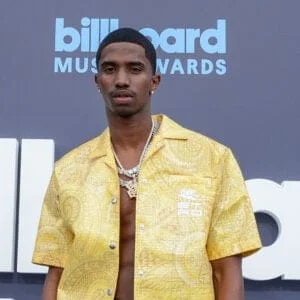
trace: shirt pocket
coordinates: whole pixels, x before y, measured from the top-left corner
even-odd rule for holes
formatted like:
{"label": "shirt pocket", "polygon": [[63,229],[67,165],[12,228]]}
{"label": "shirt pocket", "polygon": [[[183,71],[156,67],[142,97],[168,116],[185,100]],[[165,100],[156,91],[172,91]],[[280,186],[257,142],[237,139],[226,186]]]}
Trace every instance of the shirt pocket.
{"label": "shirt pocket", "polygon": [[206,235],[209,229],[211,216],[216,194],[216,178],[209,176],[191,176],[169,175],[164,177],[157,185],[157,188],[153,189],[153,199],[159,199],[156,205],[155,213],[156,217],[156,221],[160,224],[167,224],[171,235],[178,233],[184,235],[191,232],[201,232]]}
{"label": "shirt pocket", "polygon": [[159,186],[162,186],[165,190],[166,194],[171,194],[180,198],[193,199],[199,199],[208,197],[210,198],[214,198],[216,193],[216,177],[208,175],[194,176],[171,175],[167,175],[159,180]]}

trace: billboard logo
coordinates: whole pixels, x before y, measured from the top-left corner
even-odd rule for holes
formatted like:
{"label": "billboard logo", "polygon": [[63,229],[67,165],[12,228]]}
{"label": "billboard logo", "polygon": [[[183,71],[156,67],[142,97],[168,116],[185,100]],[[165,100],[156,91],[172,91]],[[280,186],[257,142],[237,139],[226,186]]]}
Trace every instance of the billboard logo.
{"label": "billboard logo", "polygon": [[[147,27],[138,30],[151,41],[158,53],[157,63],[157,71],[162,74],[199,75],[207,75],[211,74],[224,75],[226,72],[226,61],[223,57],[226,53],[226,20],[222,19],[217,19],[215,27],[205,29],[185,27],[183,28],[167,28],[159,32],[155,28]],[[64,18],[56,18],[55,23],[55,51],[57,56],[54,59],[54,72],[65,73],[85,73],[89,71],[96,73],[97,69],[94,56],[99,44],[105,37],[109,33],[119,28],[120,19],[114,18],[107,18],[101,19],[95,18],[83,17],[80,22],[80,26],[72,27],[67,25]]]}
{"label": "billboard logo", "polygon": [[[204,52],[211,54],[216,53],[226,53],[226,20],[217,20],[217,27],[215,28],[207,29],[202,32],[198,29],[190,28],[168,28],[164,30],[159,34],[154,28],[144,28],[140,30],[141,33],[150,39],[156,49],[160,48],[164,53],[195,53],[198,45]],[[56,30],[55,37],[55,52],[72,52],[79,50],[82,52],[96,52],[99,44],[105,37],[109,33],[119,28],[119,19],[97,19],[84,17],[81,21],[81,29],[78,30],[72,27],[65,27],[64,18],[57,18],[55,26]]]}

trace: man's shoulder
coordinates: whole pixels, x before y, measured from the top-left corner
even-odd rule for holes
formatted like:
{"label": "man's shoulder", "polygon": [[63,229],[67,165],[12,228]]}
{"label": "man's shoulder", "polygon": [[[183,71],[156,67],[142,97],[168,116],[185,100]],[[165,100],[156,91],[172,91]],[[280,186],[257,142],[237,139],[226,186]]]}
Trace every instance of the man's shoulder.
{"label": "man's shoulder", "polygon": [[74,148],[61,157],[57,162],[56,160],[56,169],[64,168],[65,166],[70,165],[81,165],[81,166],[88,163],[90,159],[90,155],[100,146],[101,142],[101,138],[103,134],[101,134],[85,142]]}
{"label": "man's shoulder", "polygon": [[192,129],[187,128],[182,125],[177,123],[171,119],[168,118],[166,123],[168,124],[168,131],[171,132],[174,137],[178,136],[183,138],[187,144],[187,148],[188,147],[192,146],[194,149],[197,148],[204,150],[204,149],[210,152],[214,152],[214,154],[218,154],[221,155],[229,149],[227,146],[212,138],[204,134],[199,132]]}
{"label": "man's shoulder", "polygon": [[194,144],[196,143],[197,144],[202,148],[204,147],[212,150],[221,154],[229,148],[227,146],[212,138],[204,134],[190,129],[186,129],[188,133],[189,141],[190,142]]}

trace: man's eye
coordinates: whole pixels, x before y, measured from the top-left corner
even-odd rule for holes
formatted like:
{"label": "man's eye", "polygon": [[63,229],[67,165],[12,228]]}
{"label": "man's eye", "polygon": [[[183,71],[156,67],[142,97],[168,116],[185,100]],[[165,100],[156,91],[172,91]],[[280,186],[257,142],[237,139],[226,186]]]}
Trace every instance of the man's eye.
{"label": "man's eye", "polygon": [[111,66],[107,66],[105,67],[101,70],[105,73],[112,73],[114,70],[115,69]]}
{"label": "man's eye", "polygon": [[131,71],[134,73],[138,73],[142,71],[142,68],[137,66],[133,66],[132,68],[131,66]]}

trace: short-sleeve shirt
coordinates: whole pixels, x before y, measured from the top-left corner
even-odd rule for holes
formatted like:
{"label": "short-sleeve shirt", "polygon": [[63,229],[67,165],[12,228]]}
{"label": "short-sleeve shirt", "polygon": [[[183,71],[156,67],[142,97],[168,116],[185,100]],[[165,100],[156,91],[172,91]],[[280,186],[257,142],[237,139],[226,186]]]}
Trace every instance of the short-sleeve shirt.
{"label": "short-sleeve shirt", "polygon": [[[163,299],[214,300],[211,261],[217,259],[238,254],[247,255],[260,248],[261,244],[252,208],[242,175],[235,159],[228,148],[207,137],[182,127],[164,115],[152,116],[160,125],[158,132],[153,138],[141,166],[138,182],[136,206],[135,253],[134,276],[134,296],[135,300],[154,299]],[[117,169],[112,150],[109,129],[106,129],[100,136],[74,149],[57,162],[44,201],[33,259],[34,263],[64,268],[58,289],[58,299],[113,299],[117,284],[119,264],[120,206],[120,190]]]}

